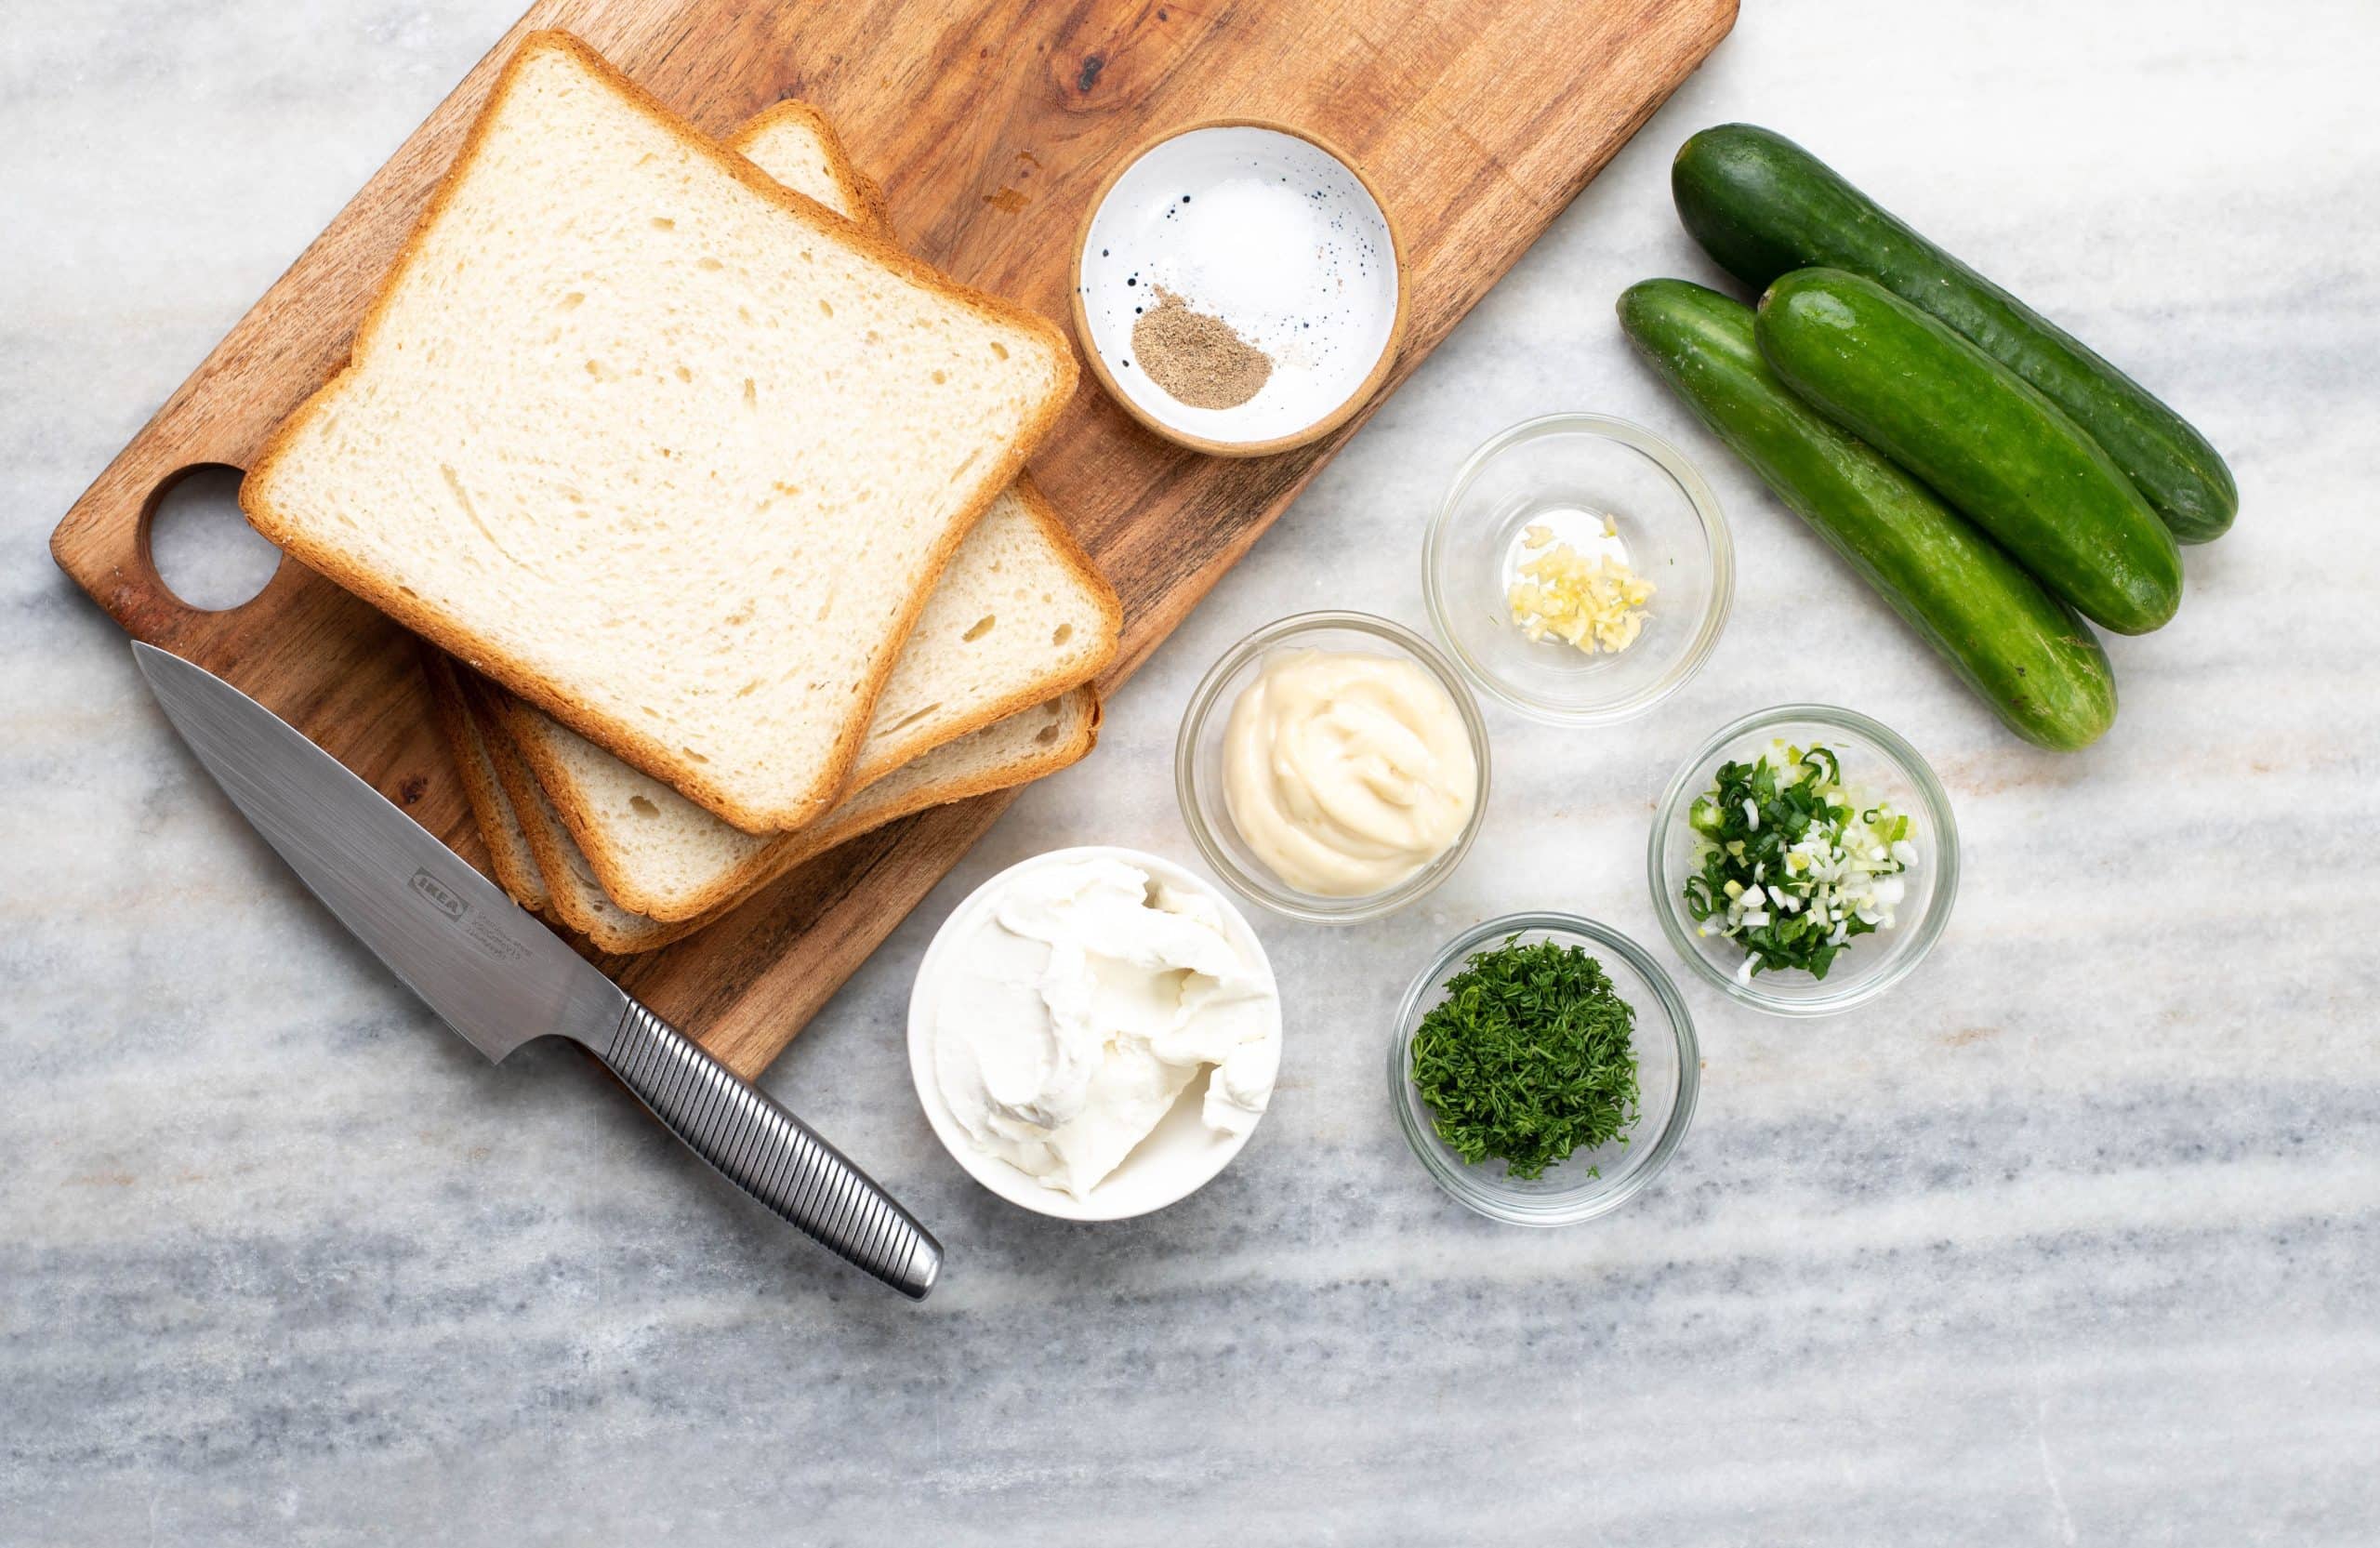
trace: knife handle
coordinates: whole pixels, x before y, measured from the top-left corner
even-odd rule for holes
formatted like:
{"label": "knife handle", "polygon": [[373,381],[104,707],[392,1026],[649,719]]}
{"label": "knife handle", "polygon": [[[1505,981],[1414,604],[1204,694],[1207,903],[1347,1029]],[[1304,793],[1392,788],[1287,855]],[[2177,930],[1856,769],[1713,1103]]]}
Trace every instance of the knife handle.
{"label": "knife handle", "polygon": [[595,1050],[609,1068],[688,1146],[739,1187],[829,1250],[912,1299],[922,1300],[935,1284],[943,1258],[938,1241],[874,1182],[792,1114],[725,1068],[693,1041],[632,998],[608,1049]]}

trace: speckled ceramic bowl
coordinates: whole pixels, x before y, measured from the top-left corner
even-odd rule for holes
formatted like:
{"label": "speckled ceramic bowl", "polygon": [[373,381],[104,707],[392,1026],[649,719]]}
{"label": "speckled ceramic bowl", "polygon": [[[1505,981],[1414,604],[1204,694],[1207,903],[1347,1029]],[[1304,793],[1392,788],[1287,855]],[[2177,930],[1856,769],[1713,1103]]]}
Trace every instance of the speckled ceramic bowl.
{"label": "speckled ceramic bowl", "polygon": [[[1167,133],[1132,155],[1095,195],[1078,247],[1072,303],[1077,330],[1092,372],[1127,412],[1166,439],[1216,456],[1257,456],[1302,445],[1341,426],[1379,389],[1391,367],[1405,327],[1407,291],[1396,232],[1382,201],[1352,162],[1316,137],[1286,126],[1242,119],[1213,122]],[[1220,320],[1271,360],[1271,372],[1254,395],[1232,406],[1194,406],[1168,391],[1135,355],[1135,326],[1158,302],[1160,289],[1193,312]]]}

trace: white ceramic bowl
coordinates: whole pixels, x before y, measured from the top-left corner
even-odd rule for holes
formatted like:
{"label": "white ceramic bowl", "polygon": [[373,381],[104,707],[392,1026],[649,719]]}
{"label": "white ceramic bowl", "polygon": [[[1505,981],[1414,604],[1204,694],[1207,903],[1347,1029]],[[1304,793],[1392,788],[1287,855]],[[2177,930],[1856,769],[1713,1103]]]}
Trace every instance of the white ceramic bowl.
{"label": "white ceramic bowl", "polygon": [[[1344,423],[1377,390],[1390,369],[1406,319],[1406,292],[1396,235],[1379,197],[1351,163],[1320,140],[1288,126],[1235,119],[1178,130],[1143,148],[1095,194],[1076,257],[1073,305],[1078,332],[1094,374],[1130,414],[1160,435],[1200,451],[1225,456],[1261,456],[1311,442]],[[1231,408],[1201,408],[1183,404],[1157,383],[1133,359],[1132,329],[1161,286],[1195,311],[1221,318],[1275,362],[1271,375],[1252,398]]]}
{"label": "white ceramic bowl", "polygon": [[1213,885],[1175,863],[1134,849],[1108,846],[1081,846],[1045,853],[1006,868],[980,886],[954,909],[932,939],[919,970],[910,1002],[907,1043],[913,1083],[932,1131],[951,1156],[978,1184],[1019,1207],[1054,1218],[1086,1222],[1127,1219],[1159,1210],[1195,1192],[1220,1172],[1243,1147],[1253,1130],[1235,1135],[1217,1134],[1205,1126],[1200,1113],[1210,1070],[1194,1080],[1151,1134],[1085,1200],[1047,1186],[1004,1159],[979,1151],[945,1102],[933,1068],[933,1024],[943,986],[943,969],[962,940],[990,913],[1000,892],[1018,875],[1045,866],[1091,859],[1115,859],[1135,866],[1157,880],[1212,900],[1224,920],[1229,937],[1275,991],[1276,1036],[1280,1032],[1277,986],[1262,943],[1234,903]]}

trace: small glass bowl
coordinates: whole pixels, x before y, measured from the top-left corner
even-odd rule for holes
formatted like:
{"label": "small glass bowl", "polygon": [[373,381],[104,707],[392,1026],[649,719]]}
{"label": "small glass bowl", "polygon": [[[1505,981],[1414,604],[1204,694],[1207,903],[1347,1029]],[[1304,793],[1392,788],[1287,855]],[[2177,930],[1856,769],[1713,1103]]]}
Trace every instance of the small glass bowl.
{"label": "small glass bowl", "polygon": [[[1450,942],[1411,984],[1400,1007],[1387,1070],[1393,1105],[1408,1144],[1433,1179],[1452,1197],[1481,1215],[1511,1224],[1536,1226],[1567,1225],[1602,1216],[1632,1197],[1666,1166],[1685,1137],[1697,1104],[1699,1078],[1699,1046],[1687,1008],[1671,978],[1649,955],[1620,933],[1591,920],[1559,912],[1514,914],[1481,923]],[[1424,1015],[1444,999],[1444,986],[1472,953],[1517,934],[1524,945],[1549,940],[1580,946],[1602,964],[1616,991],[1636,1013],[1633,1047],[1639,1062],[1640,1119],[1627,1134],[1591,1152],[1575,1153],[1533,1181],[1512,1177],[1498,1160],[1466,1163],[1436,1133],[1434,1116],[1410,1078],[1411,1045]]]}
{"label": "small glass bowl", "polygon": [[[1703,978],[1737,1000],[1769,1013],[1804,1018],[1839,1013],[1878,997],[1913,971],[1943,933],[1955,895],[1959,867],[1957,828],[1948,796],[1925,761],[1897,733],[1870,718],[1841,708],[1804,704],[1763,709],[1723,727],[1682,766],[1660,798],[1648,845],[1648,876],[1656,912],[1673,948]],[[1756,973],[1747,982],[1738,977],[1745,954],[1722,936],[1704,937],[1685,905],[1682,885],[1695,870],[1695,834],[1688,813],[1725,761],[1750,761],[1778,737],[1803,748],[1820,743],[1837,753],[1846,787],[1911,816],[1918,862],[1903,875],[1907,889],[1894,927],[1852,940],[1823,980],[1799,971]]]}
{"label": "small glass bowl", "polygon": [[[1714,649],[1732,604],[1732,538],[1715,496],[1695,469],[1669,443],[1638,426],[1608,416],[1572,412],[1527,420],[1491,438],[1463,464],[1426,535],[1422,579],[1433,627],[1465,673],[1488,693],[1532,719],[1570,725],[1606,724],[1640,715],[1689,680]],[[1527,528],[1543,520],[1566,541],[1607,517],[1617,535],[1581,550],[1613,552],[1656,588],[1639,638],[1619,654],[1588,654],[1556,637],[1532,642],[1513,620],[1507,595],[1519,565],[1531,556],[1521,548]]]}
{"label": "small glass bowl", "polygon": [[[1241,640],[1216,663],[1192,695],[1178,734],[1175,761],[1177,795],[1189,834],[1207,861],[1229,886],[1256,904],[1289,918],[1325,924],[1352,923],[1382,916],[1431,892],[1459,866],[1482,826],[1490,787],[1489,744],[1476,700],[1457,671],[1435,648],[1413,631],[1382,618],[1353,612],[1314,612],[1282,619]],[[1323,896],[1289,887],[1244,842],[1225,804],[1223,770],[1224,734],[1233,705],[1261,669],[1266,654],[1286,647],[1403,657],[1420,664],[1446,690],[1461,717],[1476,765],[1478,787],[1469,819],[1450,847],[1412,875],[1382,892],[1350,897]]]}

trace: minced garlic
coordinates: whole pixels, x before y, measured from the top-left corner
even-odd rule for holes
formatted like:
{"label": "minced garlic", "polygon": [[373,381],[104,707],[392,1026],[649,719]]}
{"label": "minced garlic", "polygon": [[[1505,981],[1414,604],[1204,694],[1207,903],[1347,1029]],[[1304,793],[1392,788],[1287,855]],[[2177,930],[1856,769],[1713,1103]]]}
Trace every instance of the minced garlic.
{"label": "minced garlic", "polygon": [[1633,572],[1624,562],[1604,556],[1584,557],[1567,544],[1556,542],[1552,528],[1537,523],[1527,529],[1523,547],[1537,555],[1521,565],[1506,597],[1514,621],[1533,642],[1554,636],[1588,654],[1620,652],[1636,641],[1646,622],[1645,605],[1654,594],[1654,585]]}

